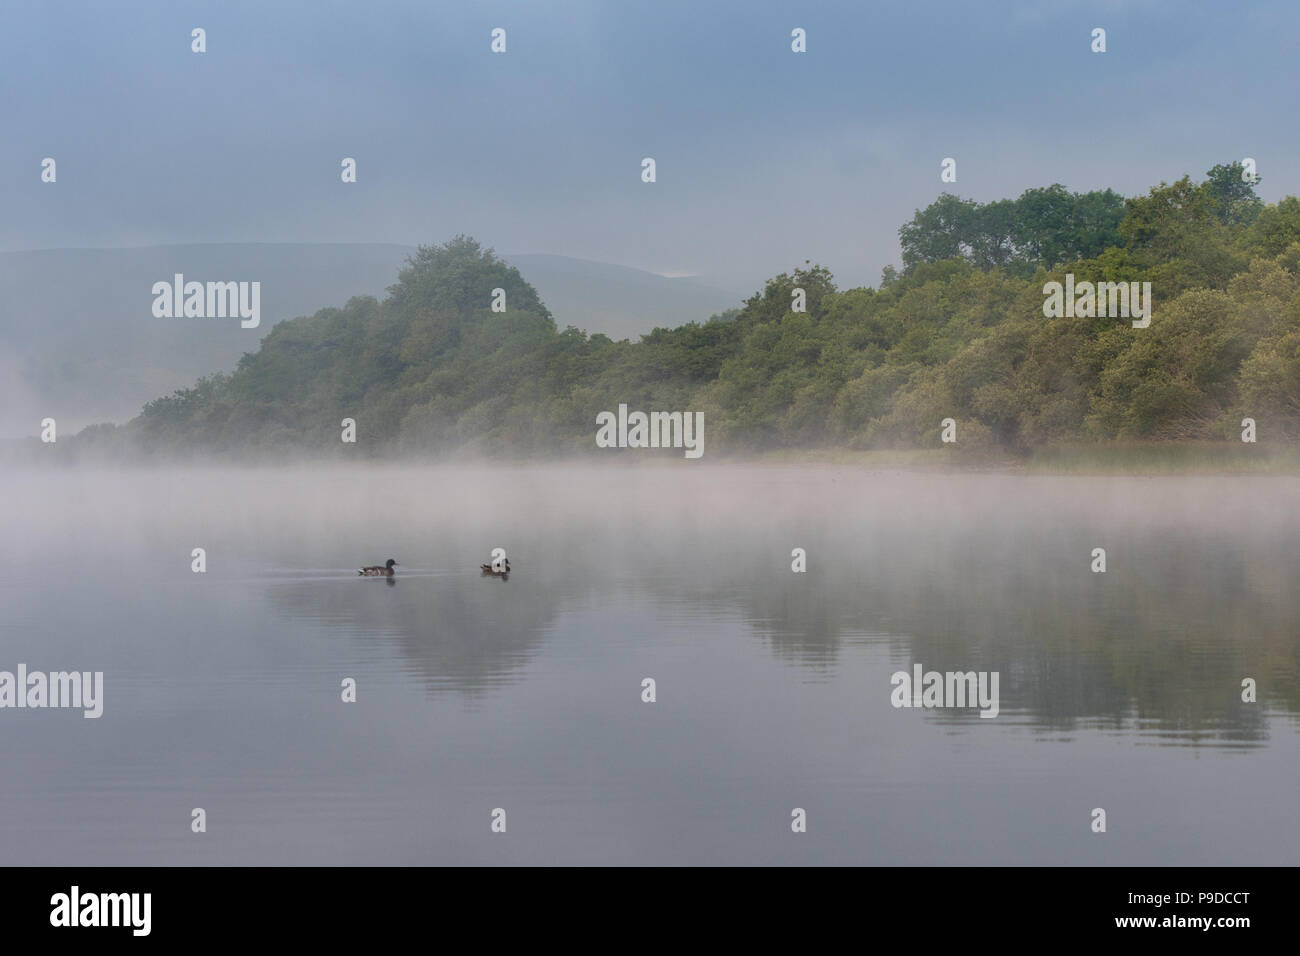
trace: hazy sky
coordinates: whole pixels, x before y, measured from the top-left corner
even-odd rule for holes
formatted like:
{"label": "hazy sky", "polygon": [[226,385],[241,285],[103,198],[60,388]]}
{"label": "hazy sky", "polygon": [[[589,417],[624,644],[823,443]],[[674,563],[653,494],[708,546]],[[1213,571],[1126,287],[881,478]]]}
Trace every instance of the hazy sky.
{"label": "hazy sky", "polygon": [[[696,273],[747,288],[808,258],[831,267],[843,285],[875,283],[884,264],[898,261],[897,227],[941,192],[940,160],[957,158],[959,194],[986,201],[1057,181],[1077,190],[1111,186],[1126,194],[1247,155],[1256,158],[1266,200],[1299,191],[1300,8],[1295,1],[1197,3],[1156,0],[1065,2],[766,2],[762,0],[547,0],[42,3],[8,0],[0,8],[0,250],[199,241],[331,241],[438,242],[464,231],[503,252],[545,252],[613,262],[665,273]],[[357,158],[358,183],[340,183],[340,159]],[[489,52],[492,28],[506,28],[508,53]],[[1107,29],[1108,53],[1089,51],[1093,27]],[[191,28],[207,29],[207,53],[191,53]],[[40,182],[40,162],[56,158],[58,183]],[[658,182],[642,184],[640,162],[656,158]],[[790,32],[806,29],[808,53],[792,54]]]}

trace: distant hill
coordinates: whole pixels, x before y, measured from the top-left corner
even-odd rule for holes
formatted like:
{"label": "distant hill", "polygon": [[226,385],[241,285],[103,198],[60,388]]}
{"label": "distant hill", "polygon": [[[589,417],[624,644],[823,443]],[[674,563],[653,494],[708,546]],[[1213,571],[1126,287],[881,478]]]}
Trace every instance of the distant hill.
{"label": "distant hill", "polygon": [[615,339],[636,339],[656,327],[673,328],[694,321],[702,322],[727,309],[740,307],[744,298],[755,290],[728,292],[692,277],[669,278],[638,269],[554,255],[536,254],[508,254],[501,257],[519,270],[533,285],[561,328],[571,324],[592,333],[603,333]]}
{"label": "distant hill", "polygon": [[[244,352],[257,352],[261,340],[277,322],[341,304],[357,294],[382,297],[415,247],[396,244],[233,243],[176,245],[115,249],[64,249],[0,253],[0,438],[36,434],[41,417],[55,416],[64,432],[98,421],[128,421],[152,398],[192,384],[201,375],[231,370]],[[657,326],[676,326],[740,304],[740,298],[691,279],[671,279],[631,268],[550,255],[513,255],[505,258],[523,269],[562,329],[569,324],[616,338],[636,338]],[[236,319],[155,319],[151,286],[177,273],[196,281],[261,281],[261,326],[244,330]]]}
{"label": "distant hill", "polygon": [[[200,376],[232,367],[244,352],[254,352],[274,323],[364,294],[382,294],[410,249],[393,244],[197,244],[121,249],[65,249],[0,253],[0,408],[0,435],[35,434],[41,417],[55,416],[62,431],[105,420],[124,421],[136,415],[147,400],[189,384]],[[261,281],[261,326],[243,330],[236,319],[161,319],[153,317],[151,287],[157,281],[170,281],[175,272],[197,281]]]}

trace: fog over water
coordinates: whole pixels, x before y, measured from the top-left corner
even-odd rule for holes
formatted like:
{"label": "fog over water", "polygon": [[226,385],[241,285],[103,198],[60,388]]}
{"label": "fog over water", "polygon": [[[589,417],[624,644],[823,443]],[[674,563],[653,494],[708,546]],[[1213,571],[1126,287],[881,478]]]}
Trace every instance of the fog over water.
{"label": "fog over water", "polygon": [[[0,671],[103,671],[103,717],[85,720],[79,710],[0,708],[0,846],[8,864],[393,863],[1294,864],[1300,854],[1293,799],[1300,787],[1299,482],[1273,477],[1074,478],[671,461],[632,466],[9,469],[0,478]],[[999,673],[999,713],[891,706],[891,674],[923,670]],[[513,570],[507,580],[480,576],[495,546],[507,549]],[[357,577],[357,567],[397,560],[394,580]],[[1108,833],[1089,831],[1094,807],[1107,810]],[[790,833],[794,807],[807,810],[807,834]],[[493,808],[507,810],[507,834],[490,832]],[[193,807],[206,809],[207,833],[190,832]],[[191,572],[192,549],[206,549],[206,573]],[[807,572],[792,573],[792,549],[806,549]],[[1258,702],[1242,703],[1243,679],[1257,682]],[[1094,548],[1106,549],[1106,573],[1092,572]],[[642,702],[642,679],[655,679],[656,702]],[[340,700],[347,677],[357,681],[356,703]]]}

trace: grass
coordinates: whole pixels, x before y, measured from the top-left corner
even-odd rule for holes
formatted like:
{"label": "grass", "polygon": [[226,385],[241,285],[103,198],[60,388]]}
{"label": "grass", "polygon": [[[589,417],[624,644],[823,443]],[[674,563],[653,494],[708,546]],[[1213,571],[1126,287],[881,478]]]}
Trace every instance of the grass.
{"label": "grass", "polygon": [[964,452],[951,446],[937,449],[879,449],[859,450],[832,448],[810,449],[777,449],[757,454],[748,460],[764,463],[779,463],[790,464],[819,463],[888,468],[923,469],[991,470],[1015,470],[1023,466],[1023,461],[1004,454]]}
{"label": "grass", "polygon": [[1029,473],[1104,474],[1300,474],[1300,448],[1290,445],[1269,445],[1238,442],[1112,442],[1106,443],[1051,446],[1033,451],[1022,467]]}
{"label": "grass", "polygon": [[886,468],[997,471],[1031,474],[1106,474],[1131,475],[1226,474],[1300,474],[1300,447],[1228,442],[1139,442],[1133,441],[1066,444],[1044,447],[1020,456],[987,452],[962,451],[958,448],[849,450],[832,448],[772,450],[749,459],[759,462],[795,464],[820,463]]}

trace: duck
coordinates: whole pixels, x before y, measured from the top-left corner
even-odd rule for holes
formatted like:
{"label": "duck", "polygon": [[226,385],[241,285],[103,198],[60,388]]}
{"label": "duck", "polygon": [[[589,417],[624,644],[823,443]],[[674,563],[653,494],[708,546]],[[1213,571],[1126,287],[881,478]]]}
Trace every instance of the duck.
{"label": "duck", "polygon": [[481,564],[481,572],[485,575],[497,576],[504,578],[510,573],[511,569],[508,557],[504,563],[504,567],[500,570],[494,569],[491,564]]}
{"label": "duck", "polygon": [[358,569],[358,574],[364,576],[385,576],[390,577],[394,576],[393,568],[398,564],[395,560],[390,558],[384,566],[368,566]]}

